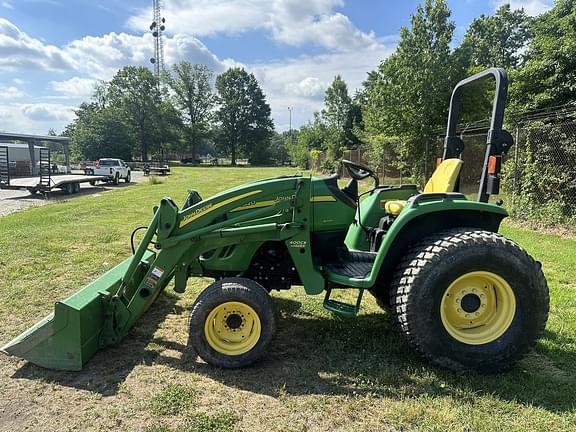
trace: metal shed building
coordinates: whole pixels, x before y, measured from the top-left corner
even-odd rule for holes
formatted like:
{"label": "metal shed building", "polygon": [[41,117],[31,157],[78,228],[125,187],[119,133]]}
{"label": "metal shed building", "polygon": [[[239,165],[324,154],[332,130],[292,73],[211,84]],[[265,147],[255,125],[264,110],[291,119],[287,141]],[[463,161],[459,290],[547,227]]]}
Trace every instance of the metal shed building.
{"label": "metal shed building", "polygon": [[22,145],[28,149],[28,157],[20,161],[21,164],[28,162],[29,164],[30,175],[37,175],[39,172],[38,162],[40,149],[45,147],[41,145],[44,142],[53,142],[61,144],[64,152],[66,169],[67,173],[71,172],[69,160],[69,137],[47,136],[46,136],[0,132],[0,141],[18,141],[22,143],[12,144],[7,145],[8,147],[15,146],[12,150],[8,148],[9,156],[11,163],[18,161],[11,156],[14,152],[15,157],[25,157],[21,147]]}
{"label": "metal shed building", "polygon": [[[9,160],[13,162],[20,162],[24,161],[29,162],[31,161],[30,149],[28,144],[16,143],[6,143],[0,142],[0,146],[4,146],[8,148],[8,152]],[[43,146],[34,145],[34,157],[37,162],[40,156],[39,155],[41,148],[47,148]]]}

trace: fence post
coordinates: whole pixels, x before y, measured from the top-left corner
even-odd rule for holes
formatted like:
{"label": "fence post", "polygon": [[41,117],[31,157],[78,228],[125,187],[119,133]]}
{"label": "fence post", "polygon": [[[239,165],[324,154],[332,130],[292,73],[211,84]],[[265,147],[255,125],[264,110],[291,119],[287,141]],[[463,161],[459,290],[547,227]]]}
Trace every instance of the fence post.
{"label": "fence post", "polygon": [[429,148],[429,142],[427,138],[425,148],[424,171],[424,182],[426,182],[428,178],[428,168]]}
{"label": "fence post", "polygon": [[514,172],[512,192],[512,210],[515,211],[516,205],[516,198],[518,183],[518,174],[519,152],[520,143],[519,138],[519,125],[516,125],[515,138],[516,146],[515,144],[514,161]]}

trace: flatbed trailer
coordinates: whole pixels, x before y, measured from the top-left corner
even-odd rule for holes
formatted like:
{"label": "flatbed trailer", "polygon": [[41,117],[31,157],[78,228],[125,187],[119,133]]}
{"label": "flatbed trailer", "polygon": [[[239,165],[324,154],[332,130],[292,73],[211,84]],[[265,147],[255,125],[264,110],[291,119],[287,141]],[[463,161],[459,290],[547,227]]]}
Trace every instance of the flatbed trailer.
{"label": "flatbed trailer", "polygon": [[94,186],[98,181],[107,182],[107,176],[82,175],[70,174],[61,174],[53,175],[51,170],[50,153],[48,149],[40,149],[40,165],[39,176],[35,176],[18,178],[11,178],[10,173],[7,147],[0,147],[0,189],[19,190],[28,190],[31,194],[40,193],[48,194],[55,189],[61,189],[67,194],[73,194],[79,192],[81,183],[89,183]]}
{"label": "flatbed trailer", "polygon": [[159,174],[160,176],[164,176],[170,173],[170,167],[167,165],[158,165],[146,163],[145,165],[144,163],[143,170],[144,176],[147,176],[151,174]]}
{"label": "flatbed trailer", "polygon": [[56,189],[61,189],[67,194],[73,194],[79,192],[81,183],[89,183],[94,186],[98,181],[106,182],[106,176],[81,175],[71,174],[63,174],[61,175],[51,175],[48,183],[41,182],[38,177],[29,177],[10,179],[9,183],[0,182],[0,189],[21,190],[27,190],[32,194],[39,193],[48,193],[52,192]]}

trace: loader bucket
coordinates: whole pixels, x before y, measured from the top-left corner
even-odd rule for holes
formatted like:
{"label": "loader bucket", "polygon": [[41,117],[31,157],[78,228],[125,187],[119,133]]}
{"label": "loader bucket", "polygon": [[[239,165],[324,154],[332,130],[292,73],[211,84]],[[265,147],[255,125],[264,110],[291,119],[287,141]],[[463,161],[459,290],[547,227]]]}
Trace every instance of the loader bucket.
{"label": "loader bucket", "polygon": [[[99,348],[99,337],[102,331],[107,307],[106,299],[117,292],[123,277],[133,258],[129,258],[124,261],[82,289],[66,299],[55,304],[54,312],[21,334],[0,349],[3,353],[23,358],[39,366],[52,369],[69,370],[81,370],[83,365],[92,357]],[[155,255],[151,252],[147,251],[141,261],[151,261]]]}

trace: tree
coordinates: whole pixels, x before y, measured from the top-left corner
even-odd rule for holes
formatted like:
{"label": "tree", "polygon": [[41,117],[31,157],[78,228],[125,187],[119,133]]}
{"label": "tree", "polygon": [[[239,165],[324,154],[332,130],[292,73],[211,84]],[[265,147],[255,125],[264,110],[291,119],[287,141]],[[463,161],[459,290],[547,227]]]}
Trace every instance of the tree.
{"label": "tree", "polygon": [[292,140],[288,143],[288,150],[292,163],[302,168],[307,169],[309,168],[309,160],[313,158],[312,162],[316,163],[315,157],[324,150],[324,126],[320,119],[320,115],[316,112],[314,121],[302,126],[301,127],[296,138]]}
{"label": "tree", "polygon": [[331,84],[326,90],[324,100],[325,107],[322,111],[322,115],[326,122],[335,126],[343,130],[350,124],[350,115],[352,104],[352,100],[349,95],[347,85],[340,75],[336,75],[336,76]]}
{"label": "tree", "polygon": [[133,136],[125,126],[121,117],[117,111],[110,107],[101,109],[97,103],[82,103],[76,112],[76,119],[65,128],[64,135],[70,137],[71,150],[74,157],[85,160],[94,160],[104,157],[116,157],[128,160],[132,159],[132,147],[134,143]]}
{"label": "tree", "polygon": [[426,149],[437,134],[438,128],[445,123],[451,88],[461,78],[462,70],[455,70],[453,63],[453,56],[450,47],[455,24],[449,20],[450,13],[445,0],[426,0],[424,6],[418,6],[416,13],[412,18],[411,28],[402,28],[398,47],[395,53],[385,60],[375,72],[369,75],[361,99],[366,102],[362,112],[367,137],[382,137],[381,142],[388,142],[388,138],[394,137],[401,141],[396,149],[400,152],[399,160],[407,161],[412,168],[412,174],[421,175],[425,169]]}
{"label": "tree", "polygon": [[158,82],[150,70],[144,67],[126,66],[117,72],[109,84],[106,93],[106,103],[115,109],[122,116],[124,121],[132,130],[139,145],[142,160],[148,160],[149,149],[159,148],[159,142],[161,138],[158,127],[160,118],[161,96]]}
{"label": "tree", "polygon": [[214,97],[210,83],[214,74],[205,65],[199,64],[192,64],[187,61],[183,61],[173,66],[171,72],[164,75],[164,79],[168,86],[172,91],[174,101],[176,106],[180,109],[184,121],[192,159],[196,159],[197,148],[202,138],[206,137],[209,129],[211,116],[211,111],[214,105]]}
{"label": "tree", "polygon": [[525,64],[513,75],[511,94],[515,110],[520,111],[549,108],[575,102],[574,91],[576,84],[576,26],[576,0],[558,0],[551,10],[535,19],[532,28],[534,36],[528,48]]}
{"label": "tree", "polygon": [[[336,144],[340,149],[357,144],[358,140],[353,131],[354,127],[361,122],[361,113],[359,105],[356,104],[349,95],[347,84],[338,74],[325,92],[324,105],[322,112],[322,119],[330,130],[332,134],[339,133],[339,137],[333,137],[338,141]],[[333,152],[339,160],[338,154],[342,152],[335,149]]]}
{"label": "tree", "polygon": [[518,67],[522,60],[522,51],[531,37],[530,25],[531,20],[522,9],[512,11],[509,4],[504,4],[491,16],[482,15],[474,20],[468,28],[460,49],[467,51],[470,66],[483,67],[489,67],[493,66],[511,69]]}
{"label": "tree", "polygon": [[155,141],[159,144],[152,155],[154,159],[165,160],[167,152],[182,152],[182,144],[185,140],[186,130],[182,121],[181,114],[166,97],[160,104],[158,112],[158,118],[155,136]]}
{"label": "tree", "polygon": [[264,94],[253,74],[248,74],[243,68],[231,68],[216,78],[216,87],[219,105],[216,115],[220,129],[219,138],[220,146],[231,156],[231,164],[235,165],[239,153],[243,153],[248,156],[250,164],[259,164],[267,162],[269,156],[267,152],[273,132],[273,124],[270,107],[266,102]]}
{"label": "tree", "polygon": [[292,131],[292,137],[289,130],[281,133],[274,132],[271,141],[269,152],[271,159],[271,161],[278,165],[282,165],[289,160],[288,146],[291,144],[291,141],[297,139],[297,131]]}

